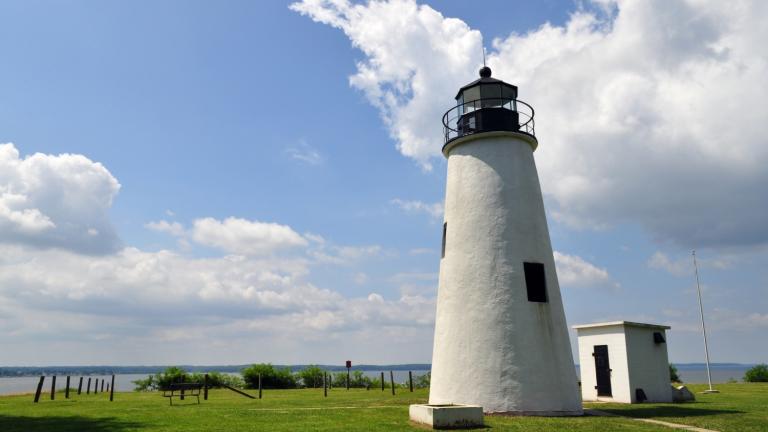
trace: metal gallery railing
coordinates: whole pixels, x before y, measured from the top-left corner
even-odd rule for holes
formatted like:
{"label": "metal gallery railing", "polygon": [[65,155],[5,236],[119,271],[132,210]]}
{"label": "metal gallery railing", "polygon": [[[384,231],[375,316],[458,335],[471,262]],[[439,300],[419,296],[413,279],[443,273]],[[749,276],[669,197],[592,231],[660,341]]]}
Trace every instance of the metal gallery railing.
{"label": "metal gallery railing", "polygon": [[479,128],[467,127],[461,124],[462,118],[471,114],[476,111],[489,108],[494,109],[504,109],[517,113],[517,123],[515,131],[527,134],[535,137],[535,132],[534,111],[533,107],[523,101],[518,99],[500,98],[482,98],[460,104],[447,111],[443,116],[442,121],[444,128],[444,135],[445,143],[459,137],[475,133],[499,130],[511,130],[508,128],[489,128],[483,127]]}

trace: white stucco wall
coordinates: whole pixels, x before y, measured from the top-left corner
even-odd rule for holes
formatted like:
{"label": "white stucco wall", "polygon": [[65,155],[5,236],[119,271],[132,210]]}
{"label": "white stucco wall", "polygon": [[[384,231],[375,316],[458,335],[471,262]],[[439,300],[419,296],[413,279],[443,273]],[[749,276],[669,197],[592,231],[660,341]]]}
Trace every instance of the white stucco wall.
{"label": "white stucco wall", "polygon": [[[653,332],[660,332],[666,337],[665,330],[657,326],[647,327],[641,323],[625,323],[582,328],[577,325],[582,398],[586,401],[610,401],[626,403],[636,403],[635,389],[643,388],[649,402],[671,402],[672,396],[669,378],[667,344],[655,344],[653,340]],[[597,396],[594,358],[592,354],[596,345],[607,345],[611,372],[612,397]]]}
{"label": "white stucco wall", "polygon": [[[602,327],[578,330],[578,338],[579,360],[581,380],[581,394],[584,401],[595,401],[599,400],[632,403],[632,398],[630,390],[629,373],[627,358],[627,352],[625,336],[621,325]],[[594,357],[592,356],[595,345],[607,345],[609,365],[611,369],[611,375],[612,397],[598,397],[596,387],[597,383]]]}
{"label": "white stucco wall", "polygon": [[[562,415],[580,414],[582,409],[538,177],[533,156],[534,141],[522,133],[484,133],[448,150],[448,169],[444,218],[447,223],[445,257],[441,259],[429,404],[480,404],[486,412],[509,412],[521,414]],[[524,261],[544,263],[548,303],[528,302],[523,270]]]}
{"label": "white stucco wall", "polygon": [[669,377],[669,367],[667,347],[666,343],[658,344],[654,343],[653,332],[661,332],[666,340],[666,332],[662,329],[645,328],[628,326],[624,329],[626,333],[630,384],[632,391],[633,402],[635,402],[635,389],[642,388],[649,402],[672,402],[672,396],[671,383]]}

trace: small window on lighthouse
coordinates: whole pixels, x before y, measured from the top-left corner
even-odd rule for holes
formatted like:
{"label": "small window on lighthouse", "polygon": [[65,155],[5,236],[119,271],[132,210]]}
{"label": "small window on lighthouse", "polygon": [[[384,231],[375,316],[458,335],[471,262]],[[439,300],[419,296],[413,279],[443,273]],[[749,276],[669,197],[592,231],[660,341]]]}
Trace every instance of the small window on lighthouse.
{"label": "small window on lighthouse", "polygon": [[528,300],[532,302],[547,302],[546,284],[544,264],[536,263],[524,262],[524,269],[525,281],[527,290]]}
{"label": "small window on lighthouse", "polygon": [[444,258],[445,256],[446,240],[447,222],[444,222],[442,236],[441,258]]}

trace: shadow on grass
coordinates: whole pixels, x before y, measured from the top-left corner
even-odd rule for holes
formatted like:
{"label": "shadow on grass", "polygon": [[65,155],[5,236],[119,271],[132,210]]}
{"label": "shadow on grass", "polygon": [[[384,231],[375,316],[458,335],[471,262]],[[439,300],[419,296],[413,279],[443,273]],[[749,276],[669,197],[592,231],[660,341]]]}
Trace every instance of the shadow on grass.
{"label": "shadow on grass", "polygon": [[721,415],[732,414],[743,414],[743,411],[735,410],[712,409],[704,408],[698,408],[682,405],[684,406],[651,406],[643,407],[641,406],[629,408],[616,409],[608,408],[600,408],[601,411],[622,416],[641,418],[675,417],[679,418],[690,417],[697,417]]}
{"label": "shadow on grass", "polygon": [[92,432],[112,432],[133,431],[141,429],[146,425],[131,421],[127,421],[114,418],[94,418],[78,416],[56,416],[34,417],[13,416],[0,414],[0,429],[4,432],[34,432],[38,431],[75,432],[85,431]]}

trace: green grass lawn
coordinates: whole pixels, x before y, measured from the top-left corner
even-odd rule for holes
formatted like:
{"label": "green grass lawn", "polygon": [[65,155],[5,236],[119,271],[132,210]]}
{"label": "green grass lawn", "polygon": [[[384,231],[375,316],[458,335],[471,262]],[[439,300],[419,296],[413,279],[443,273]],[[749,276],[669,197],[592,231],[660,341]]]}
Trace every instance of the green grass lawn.
{"label": "green grass lawn", "polygon": [[[227,390],[212,390],[208,400],[198,405],[194,398],[169,406],[168,401],[157,393],[115,393],[115,402],[109,403],[107,394],[73,396],[70,400],[65,400],[61,392],[53,402],[44,394],[39,404],[32,403],[32,395],[0,397],[0,432],[67,431],[294,431],[382,431],[419,430],[408,422],[408,404],[426,402],[427,390],[401,391],[395,396],[379,390],[354,390],[333,389],[327,398],[322,397],[322,390],[266,390],[262,400],[251,400]],[[697,395],[699,402],[681,405],[664,405],[650,404],[627,406],[600,404],[599,408],[619,414],[640,417],[650,417],[725,431],[768,431],[768,385],[731,384],[718,386],[723,393],[716,395]],[[658,431],[671,429],[616,417],[544,418],[486,416],[489,431]],[[697,392],[702,387],[692,386]]]}
{"label": "green grass lawn", "polygon": [[615,404],[586,404],[590,408],[595,408],[615,414],[639,418],[649,418],[694,426],[726,432],[763,432],[768,431],[768,383],[736,383],[732,384],[718,384],[713,387],[722,392],[718,394],[699,394],[708,386],[701,384],[687,385],[696,395],[696,402],[680,404],[637,404],[633,405]]}

